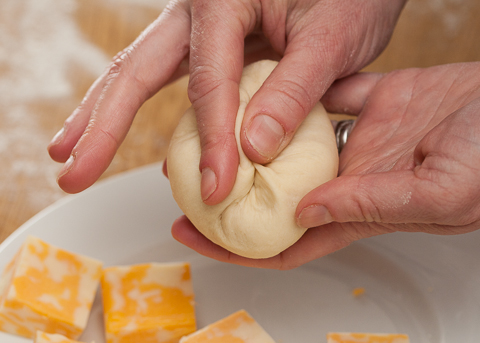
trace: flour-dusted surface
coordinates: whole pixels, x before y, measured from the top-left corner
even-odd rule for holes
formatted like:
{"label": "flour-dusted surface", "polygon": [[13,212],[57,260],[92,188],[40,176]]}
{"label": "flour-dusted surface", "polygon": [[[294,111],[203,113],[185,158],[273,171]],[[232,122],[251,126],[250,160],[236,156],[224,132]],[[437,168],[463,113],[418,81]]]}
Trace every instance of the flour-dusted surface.
{"label": "flour-dusted surface", "polygon": [[[130,0],[111,1],[69,0],[0,0],[0,212],[0,241],[35,214],[65,195],[56,184],[56,178],[61,165],[52,161],[47,154],[47,146],[53,136],[62,126],[64,121],[81,101],[88,88],[109,64],[111,57],[130,43],[164,8],[166,2],[145,0],[137,3]],[[141,117],[133,126],[132,131],[106,175],[112,174],[163,159],[168,145],[169,136],[179,117],[189,105],[186,95],[186,80],[182,80],[154,98],[140,111]],[[163,125],[152,124],[152,121],[162,120]]]}
{"label": "flour-dusted surface", "polygon": [[24,193],[23,202],[35,212],[43,208],[63,195],[56,185],[55,180],[59,166],[50,162],[46,148],[51,138],[52,130],[43,129],[44,125],[54,119],[57,109],[48,104],[56,102],[61,109],[65,105],[65,116],[70,99],[75,95],[75,85],[72,79],[72,70],[81,70],[92,76],[99,74],[108,63],[108,59],[102,51],[84,39],[73,18],[77,2],[73,0],[58,1],[52,0],[37,1],[33,0],[2,0],[0,16],[0,157],[3,161],[0,165],[0,193],[2,197],[9,198],[18,196],[18,186],[22,183],[26,188],[33,180],[37,180],[38,188],[34,191]]}

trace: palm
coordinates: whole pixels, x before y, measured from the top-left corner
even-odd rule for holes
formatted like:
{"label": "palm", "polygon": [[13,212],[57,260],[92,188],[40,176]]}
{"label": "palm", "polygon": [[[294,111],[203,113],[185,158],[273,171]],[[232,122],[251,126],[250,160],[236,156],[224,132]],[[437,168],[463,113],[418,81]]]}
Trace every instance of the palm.
{"label": "palm", "polygon": [[[452,113],[479,96],[478,81],[473,79],[471,75],[480,72],[480,65],[475,65],[476,72],[459,74],[453,65],[428,69],[408,70],[386,75],[375,87],[371,92],[365,106],[358,117],[355,129],[352,133],[347,144],[342,152],[340,162],[340,175],[362,174],[382,171],[412,169],[414,165],[414,151],[419,142],[436,126]],[[465,91],[475,89],[475,91]]]}

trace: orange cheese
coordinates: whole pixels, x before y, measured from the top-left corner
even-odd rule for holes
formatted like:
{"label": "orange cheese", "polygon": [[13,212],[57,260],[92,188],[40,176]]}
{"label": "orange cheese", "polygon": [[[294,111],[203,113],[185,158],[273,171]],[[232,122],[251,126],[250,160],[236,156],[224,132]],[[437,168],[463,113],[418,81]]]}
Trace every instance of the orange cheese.
{"label": "orange cheese", "polygon": [[365,288],[360,287],[358,288],[354,288],[352,292],[352,294],[354,297],[358,297],[364,295],[366,291]]}
{"label": "orange cheese", "polygon": [[15,256],[5,269],[0,280],[0,330],[10,333],[33,338],[37,330],[58,333],[74,339],[78,337],[85,328],[101,275],[102,265],[99,261],[55,247],[35,237],[29,236]]}
{"label": "orange cheese", "polygon": [[409,343],[409,337],[404,334],[383,334],[361,333],[327,333],[327,343]]}
{"label": "orange cheese", "polygon": [[74,340],[72,340],[62,335],[58,334],[49,334],[41,331],[37,331],[35,338],[33,343],[81,343],[81,342]]}
{"label": "orange cheese", "polygon": [[229,316],[209,325],[202,329],[192,334],[181,339],[180,343],[222,343],[226,342],[231,343],[276,343],[263,328],[244,310],[239,311],[234,313]]}
{"label": "orange cheese", "polygon": [[196,327],[194,305],[194,296],[190,272],[190,265],[186,263],[175,263],[169,264],[149,263],[129,266],[117,266],[105,268],[101,279],[106,337],[107,343],[164,343],[162,342],[177,343],[181,337],[195,331]]}

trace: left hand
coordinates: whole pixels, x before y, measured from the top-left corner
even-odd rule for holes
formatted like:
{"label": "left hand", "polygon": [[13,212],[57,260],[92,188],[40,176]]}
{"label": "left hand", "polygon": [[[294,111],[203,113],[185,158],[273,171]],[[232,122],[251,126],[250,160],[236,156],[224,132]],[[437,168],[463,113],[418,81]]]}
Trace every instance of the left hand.
{"label": "left hand", "polygon": [[56,181],[65,192],[77,193],[91,186],[107,168],[130,128],[138,110],[144,102],[168,83],[189,71],[188,94],[196,114],[201,146],[199,169],[202,173],[201,192],[203,201],[209,205],[219,204],[229,194],[235,182],[239,159],[234,132],[235,120],[239,104],[238,87],[244,65],[260,59],[280,59],[278,66],[251,100],[245,114],[240,141],[245,153],[251,160],[263,164],[271,160],[287,145],[299,125],[335,79],[355,73],[377,57],[387,44],[397,19],[406,0],[295,0],[281,1],[251,0],[235,1],[213,0],[172,0],[153,23],[128,47],[114,58],[103,75],[94,83],[81,103],[68,119],[47,148],[53,160],[65,163]]}
{"label": "left hand", "polygon": [[438,234],[460,234],[480,229],[480,82],[476,76],[480,74],[480,63],[464,63],[421,69],[408,69],[384,74],[357,74],[336,82],[327,92],[321,101],[330,112],[358,115],[357,123],[340,155],[339,177],[316,188],[302,199],[297,208],[297,222],[303,227],[311,227],[299,241],[277,256],[262,260],[252,260],[235,255],[214,244],[201,235],[185,217],[178,219],[171,229],[176,239],[204,255],[226,262],[264,268],[290,269],[340,249],[359,239],[396,231],[419,232]]}

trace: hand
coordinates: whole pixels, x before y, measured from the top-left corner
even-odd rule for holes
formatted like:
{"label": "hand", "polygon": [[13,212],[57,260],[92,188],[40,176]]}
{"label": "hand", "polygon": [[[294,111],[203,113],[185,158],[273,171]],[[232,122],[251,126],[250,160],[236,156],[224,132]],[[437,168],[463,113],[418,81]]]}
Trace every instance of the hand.
{"label": "hand", "polygon": [[234,122],[239,104],[238,86],[244,64],[260,59],[281,59],[277,68],[248,106],[242,130],[241,144],[248,157],[256,162],[265,163],[274,158],[288,143],[305,116],[335,79],[354,73],[374,59],[383,49],[388,41],[405,0],[296,0],[274,1],[247,0],[237,1],[207,0],[179,0],[171,2],[155,22],[129,47],[117,55],[105,73],[95,82],[80,105],[66,121],[64,127],[55,137],[49,147],[49,153],[54,160],[65,163],[58,177],[59,187],[71,193],[79,192],[93,184],[107,168],[127,133],[139,107],[166,84],[190,71],[189,96],[196,111],[202,148],[202,155],[199,168],[202,173],[202,197],[207,204],[215,204],[226,198],[234,183],[238,162],[237,146],[234,137]]}
{"label": "hand", "polygon": [[311,227],[299,241],[279,255],[266,260],[251,260],[234,255],[207,241],[183,216],[173,225],[173,234],[180,241],[201,253],[219,260],[250,266],[285,269],[292,268],[340,249],[359,239],[396,231],[421,232],[436,234],[460,234],[480,229],[480,82],[476,76],[480,74],[480,63],[461,64],[440,66],[427,69],[411,69],[385,74],[358,74],[336,82],[321,100],[330,112],[341,112],[358,116],[357,122],[340,156],[339,177],[313,190],[301,200],[297,208],[297,222],[304,227]]}

